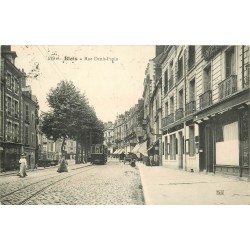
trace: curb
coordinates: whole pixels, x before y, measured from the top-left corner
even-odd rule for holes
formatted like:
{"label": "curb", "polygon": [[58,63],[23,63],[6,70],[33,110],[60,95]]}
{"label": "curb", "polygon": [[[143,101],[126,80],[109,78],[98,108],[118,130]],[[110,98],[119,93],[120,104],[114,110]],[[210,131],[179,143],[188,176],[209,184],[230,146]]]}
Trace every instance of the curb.
{"label": "curb", "polygon": [[140,176],[142,188],[144,201],[144,205],[148,205],[149,204],[148,202],[148,198],[146,194],[147,192],[145,189],[146,186],[144,182],[142,167],[144,167],[143,163],[140,162],[139,164],[138,162],[136,163],[140,173]]}
{"label": "curb", "polygon": [[[59,166],[57,165],[55,166],[46,167],[44,168],[45,167],[40,167],[36,169],[27,169],[26,172],[32,172],[41,171],[43,170],[56,168]],[[13,171],[8,171],[0,173],[0,177],[2,176],[17,175],[19,171],[20,170],[17,170]],[[81,165],[79,164],[72,163],[72,164],[67,165],[69,166],[76,165]],[[88,162],[84,164],[89,164]]]}

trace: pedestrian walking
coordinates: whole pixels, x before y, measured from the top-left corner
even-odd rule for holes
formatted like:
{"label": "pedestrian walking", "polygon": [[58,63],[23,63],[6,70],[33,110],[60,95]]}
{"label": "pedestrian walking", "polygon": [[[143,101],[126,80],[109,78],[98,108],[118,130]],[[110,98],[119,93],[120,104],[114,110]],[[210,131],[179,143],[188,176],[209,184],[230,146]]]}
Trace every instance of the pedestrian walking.
{"label": "pedestrian walking", "polygon": [[27,176],[26,172],[27,164],[26,158],[25,154],[21,154],[21,157],[19,161],[20,167],[19,173],[19,177],[23,178]]}
{"label": "pedestrian walking", "polygon": [[136,165],[136,161],[137,160],[133,159],[132,158],[130,166],[131,165],[133,167],[137,166]]}
{"label": "pedestrian walking", "polygon": [[153,155],[151,155],[149,156],[150,166],[153,166]]}
{"label": "pedestrian walking", "polygon": [[59,173],[64,172],[68,172],[68,171],[67,167],[68,163],[65,158],[66,157],[62,156],[60,162],[59,163],[59,167],[57,171]]}

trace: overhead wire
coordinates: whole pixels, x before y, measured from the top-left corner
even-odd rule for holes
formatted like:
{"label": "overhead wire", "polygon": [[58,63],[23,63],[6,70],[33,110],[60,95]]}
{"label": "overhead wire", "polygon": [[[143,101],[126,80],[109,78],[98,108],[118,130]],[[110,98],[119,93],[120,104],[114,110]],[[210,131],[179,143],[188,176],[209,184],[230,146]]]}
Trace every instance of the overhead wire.
{"label": "overhead wire", "polygon": [[[55,66],[55,67],[62,76],[64,77],[64,73],[62,73],[62,72],[58,66],[53,59],[52,61]],[[45,47],[44,45],[42,46],[45,52],[48,57],[50,56],[48,53],[48,52]]]}
{"label": "overhead wire", "polygon": [[50,64],[50,68],[60,77],[58,78],[64,78],[64,76],[58,71],[56,69],[50,62],[49,60],[45,60],[49,58],[45,55],[44,54],[40,48],[39,47],[38,45],[37,47],[38,49],[44,58],[44,59],[48,64],[49,66]]}

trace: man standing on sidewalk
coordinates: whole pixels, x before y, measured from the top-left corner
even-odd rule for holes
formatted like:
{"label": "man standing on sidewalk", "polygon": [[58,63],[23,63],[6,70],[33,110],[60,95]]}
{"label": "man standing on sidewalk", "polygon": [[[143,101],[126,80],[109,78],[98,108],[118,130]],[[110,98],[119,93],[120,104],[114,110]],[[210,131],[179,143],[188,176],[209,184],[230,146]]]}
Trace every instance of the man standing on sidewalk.
{"label": "man standing on sidewalk", "polygon": [[149,157],[150,166],[153,166],[153,156],[152,153]]}

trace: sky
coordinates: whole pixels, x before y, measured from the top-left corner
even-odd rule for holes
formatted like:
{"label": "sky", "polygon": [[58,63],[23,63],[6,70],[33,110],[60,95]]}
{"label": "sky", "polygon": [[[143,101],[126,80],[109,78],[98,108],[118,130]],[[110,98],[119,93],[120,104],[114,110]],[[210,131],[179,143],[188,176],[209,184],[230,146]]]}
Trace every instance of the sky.
{"label": "sky", "polygon": [[27,75],[27,85],[31,86],[33,94],[37,96],[40,108],[40,111],[48,111],[46,96],[50,89],[55,87],[62,80],[71,80],[80,91],[85,94],[89,101],[90,105],[94,106],[98,118],[105,122],[110,121],[114,122],[117,114],[121,114],[128,110],[138,102],[138,99],[142,98],[144,77],[147,65],[150,59],[154,58],[155,54],[155,46],[139,45],[124,46],[120,45],[112,46],[104,45],[106,46],[96,45],[97,46],[63,45],[56,46],[48,45],[32,45],[20,46],[16,45],[12,47],[12,51],[16,51],[17,56],[15,64],[20,69],[24,69]]}

